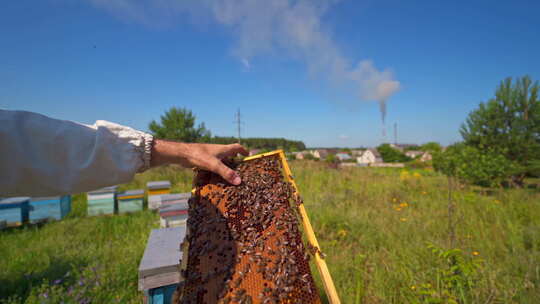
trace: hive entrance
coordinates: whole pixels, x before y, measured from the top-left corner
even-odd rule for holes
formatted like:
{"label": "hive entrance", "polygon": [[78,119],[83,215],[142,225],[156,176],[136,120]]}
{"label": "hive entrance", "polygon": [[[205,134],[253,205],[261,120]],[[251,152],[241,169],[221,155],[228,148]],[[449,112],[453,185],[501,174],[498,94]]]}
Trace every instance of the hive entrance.
{"label": "hive entrance", "polygon": [[195,196],[190,200],[187,241],[189,245],[187,264],[183,270],[185,282],[179,303],[321,303],[309,267],[309,255],[302,241],[295,203],[291,204],[293,197],[293,188],[283,177],[279,156],[275,155],[251,160],[234,165],[242,178],[242,185],[233,186],[226,183],[217,175],[204,171],[197,172]]}

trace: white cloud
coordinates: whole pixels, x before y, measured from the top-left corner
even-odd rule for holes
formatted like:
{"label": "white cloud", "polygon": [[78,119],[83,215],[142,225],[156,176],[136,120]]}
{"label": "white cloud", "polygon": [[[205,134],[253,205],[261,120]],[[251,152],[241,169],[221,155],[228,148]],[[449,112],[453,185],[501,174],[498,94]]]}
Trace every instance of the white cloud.
{"label": "white cloud", "polygon": [[249,70],[251,69],[251,66],[249,60],[245,59],[246,58],[241,58],[241,62],[246,69]]}
{"label": "white cloud", "polygon": [[229,29],[236,41],[231,53],[237,56],[246,69],[250,69],[253,58],[270,54],[276,54],[296,59],[305,63],[310,74],[318,78],[324,79],[334,86],[352,89],[357,97],[362,100],[376,100],[383,103],[400,89],[400,83],[396,80],[390,70],[378,70],[370,60],[361,60],[356,63],[352,62],[342,54],[322,20],[323,15],[337,0],[200,0],[196,1],[164,0],[88,0],[94,5],[126,20],[134,21],[153,26],[173,23],[180,19],[190,18],[196,22],[209,19]]}
{"label": "white cloud", "polygon": [[339,139],[342,140],[348,140],[349,138],[349,136],[347,135],[339,135]]}

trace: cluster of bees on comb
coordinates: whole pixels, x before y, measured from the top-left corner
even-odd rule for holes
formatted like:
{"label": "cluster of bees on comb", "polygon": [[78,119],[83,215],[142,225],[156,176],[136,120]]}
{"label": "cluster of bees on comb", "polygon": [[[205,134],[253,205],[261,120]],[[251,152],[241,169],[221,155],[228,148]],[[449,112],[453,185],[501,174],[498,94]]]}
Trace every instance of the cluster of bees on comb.
{"label": "cluster of bees on comb", "polygon": [[246,304],[255,303],[271,304],[284,303],[321,303],[309,266],[309,259],[318,250],[310,245],[304,245],[299,227],[299,214],[298,207],[302,202],[299,196],[295,196],[293,186],[283,178],[281,163],[278,156],[268,156],[239,163],[232,162],[228,164],[240,174],[242,182],[238,187],[228,184],[215,174],[205,171],[199,171],[195,180],[196,192],[189,203],[188,232],[186,239],[188,246],[188,260],[181,272],[185,282],[180,288],[177,303],[242,303]]}

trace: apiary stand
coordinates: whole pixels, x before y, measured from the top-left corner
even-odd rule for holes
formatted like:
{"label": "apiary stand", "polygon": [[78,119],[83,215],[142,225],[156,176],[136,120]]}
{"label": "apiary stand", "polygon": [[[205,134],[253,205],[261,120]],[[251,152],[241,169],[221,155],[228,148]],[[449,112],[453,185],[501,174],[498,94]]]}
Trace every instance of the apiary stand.
{"label": "apiary stand", "polygon": [[179,270],[179,265],[183,255],[179,245],[183,240],[186,234],[186,227],[180,227],[157,229],[151,231],[144,254],[139,266],[139,274],[138,289],[144,292],[147,299],[147,303],[160,304],[170,303],[170,298],[177,285],[182,281]]}

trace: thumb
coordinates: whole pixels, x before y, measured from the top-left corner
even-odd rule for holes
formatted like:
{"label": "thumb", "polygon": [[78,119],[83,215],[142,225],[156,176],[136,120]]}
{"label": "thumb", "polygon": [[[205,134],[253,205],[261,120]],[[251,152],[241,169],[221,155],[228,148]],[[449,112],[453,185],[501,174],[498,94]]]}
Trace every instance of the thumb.
{"label": "thumb", "polygon": [[238,185],[241,183],[241,179],[237,172],[231,169],[225,165],[220,161],[218,161],[216,170],[213,171],[217,173],[228,182],[234,185]]}

